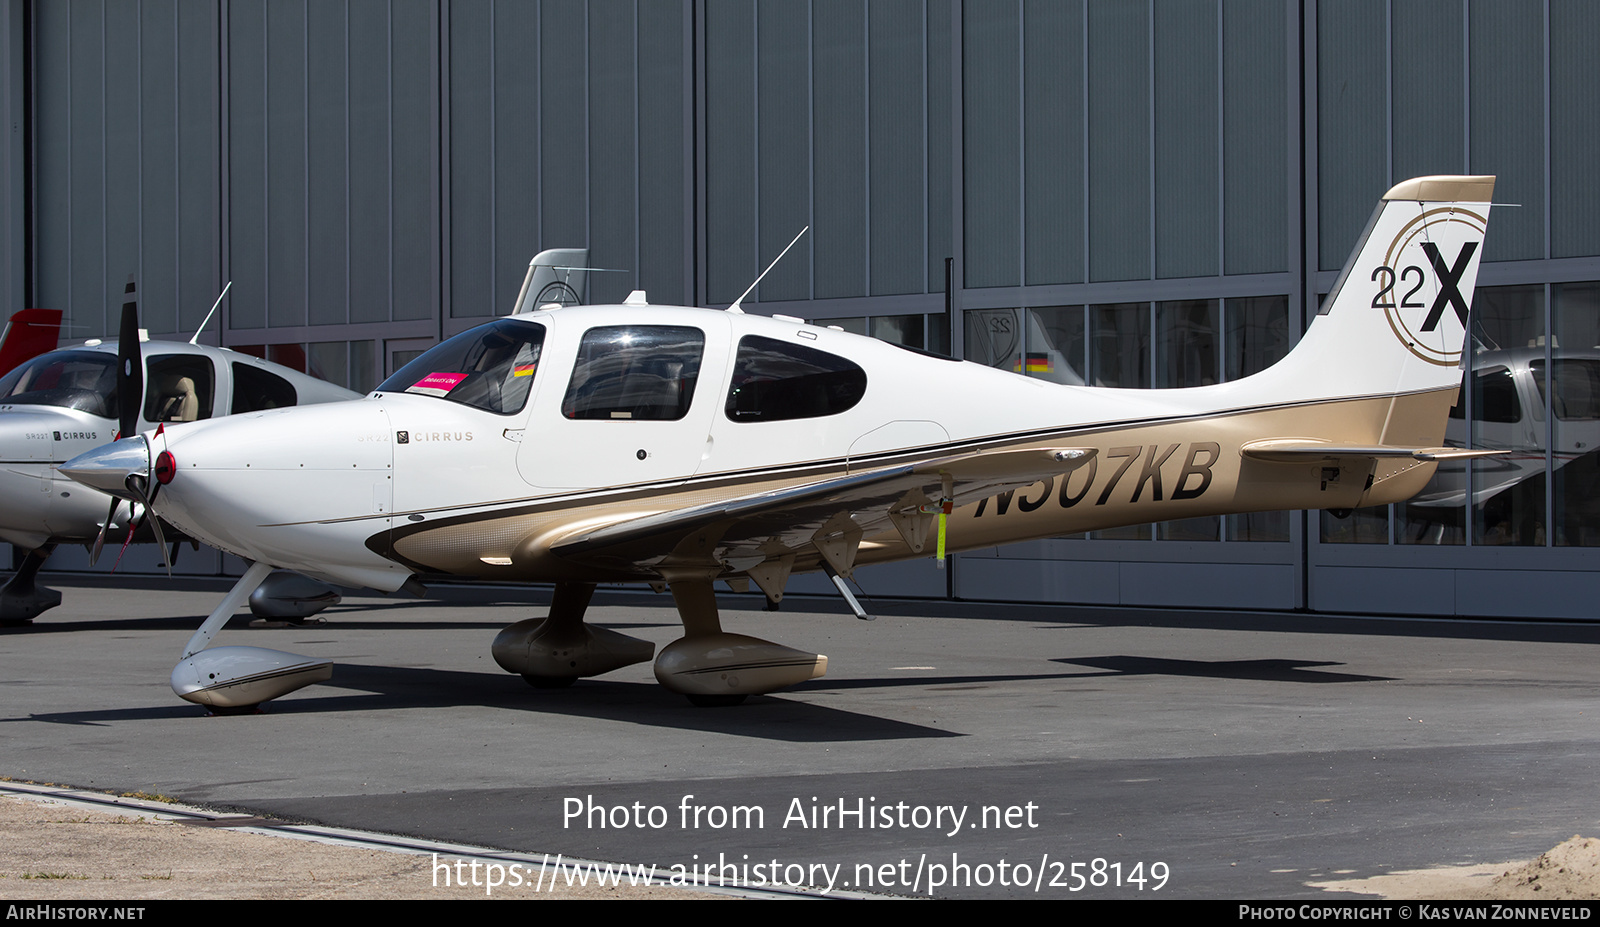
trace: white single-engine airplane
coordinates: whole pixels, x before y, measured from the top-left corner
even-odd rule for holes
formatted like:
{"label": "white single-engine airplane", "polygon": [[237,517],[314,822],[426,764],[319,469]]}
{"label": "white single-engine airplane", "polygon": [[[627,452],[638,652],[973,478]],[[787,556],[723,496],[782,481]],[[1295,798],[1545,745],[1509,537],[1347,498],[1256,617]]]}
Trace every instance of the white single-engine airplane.
{"label": "white single-engine airplane", "polygon": [[654,645],[582,622],[595,583],[639,581],[670,589],[686,632],[655,659],[656,679],[699,703],[730,703],[822,675],[828,658],[721,629],[712,583],[754,584],[777,601],[791,573],[816,569],[847,577],[856,566],[1135,523],[1259,510],[1346,509],[1407,499],[1429,480],[1438,460],[1483,453],[1439,447],[1461,380],[1462,347],[1494,177],[1427,177],[1404,182],[1387,192],[1319,316],[1284,361],[1249,378],[1191,389],[1131,390],[1052,384],[801,322],[726,311],[650,306],[638,291],[622,305],[523,312],[468,331],[429,350],[360,401],[250,413],[133,436],[68,461],[61,472],[104,491],[139,499],[161,485],[152,507],[175,527],[254,563],[187,645],[171,680],[180,697],[221,710],[244,708],[330,676],[330,661],[250,647],[205,647],[243,599],[275,565],[341,583],[394,591],[421,573],[557,584],[550,615],[508,626],[492,645],[497,663],[537,685],[557,685],[650,659]]}
{"label": "white single-engine airplane", "polygon": [[57,475],[59,464],[120,434],[267,408],[356,399],[355,393],[291,369],[244,354],[191,342],[141,341],[133,283],[129,281],[118,340],[96,340],[32,357],[0,378],[0,539],[28,552],[20,568],[0,591],[0,625],[24,624],[61,602],[60,592],[34,584],[37,573],[59,543],[101,543],[111,530],[125,527],[146,540],[160,530],[155,520],[145,518],[142,502],[118,502]]}

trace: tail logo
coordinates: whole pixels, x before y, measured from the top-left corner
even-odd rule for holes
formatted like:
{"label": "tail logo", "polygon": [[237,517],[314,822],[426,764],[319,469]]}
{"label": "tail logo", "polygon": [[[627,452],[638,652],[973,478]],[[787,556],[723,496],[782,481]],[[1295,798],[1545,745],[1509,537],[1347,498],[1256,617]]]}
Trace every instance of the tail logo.
{"label": "tail logo", "polygon": [[1486,228],[1485,218],[1468,210],[1447,207],[1425,211],[1399,230],[1385,253],[1385,262],[1374,270],[1370,279],[1380,286],[1370,305],[1384,311],[1393,334],[1410,353],[1427,363],[1440,366],[1456,366],[1460,363],[1468,316],[1468,299],[1460,289],[1473,263]]}

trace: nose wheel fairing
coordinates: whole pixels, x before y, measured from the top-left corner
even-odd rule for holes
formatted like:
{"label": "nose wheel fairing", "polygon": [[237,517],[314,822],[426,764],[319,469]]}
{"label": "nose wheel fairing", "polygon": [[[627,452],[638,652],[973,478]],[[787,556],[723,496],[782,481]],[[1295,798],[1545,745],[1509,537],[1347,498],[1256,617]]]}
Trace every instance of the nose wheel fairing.
{"label": "nose wheel fairing", "polygon": [[268,563],[254,562],[187,643],[170,680],[174,693],[185,700],[217,710],[236,712],[332,677],[332,661],[263,648],[234,646],[209,648],[211,640],[233,614],[267,578],[272,569]]}
{"label": "nose wheel fairing", "polygon": [[0,587],[0,626],[11,626],[31,623],[34,618],[46,611],[59,605],[62,597],[59,591],[36,585],[35,577],[55,548],[55,544],[46,544],[29,552],[17,571],[4,587]]}

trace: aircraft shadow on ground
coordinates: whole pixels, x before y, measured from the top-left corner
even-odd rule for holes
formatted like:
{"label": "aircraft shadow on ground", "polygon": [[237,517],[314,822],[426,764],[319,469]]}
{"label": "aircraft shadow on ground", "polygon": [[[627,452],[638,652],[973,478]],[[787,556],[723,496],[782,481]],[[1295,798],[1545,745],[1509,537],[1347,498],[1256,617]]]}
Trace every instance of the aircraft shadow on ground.
{"label": "aircraft shadow on ground", "polygon": [[[583,679],[566,689],[537,691],[513,676],[407,667],[337,664],[332,684],[302,690],[301,695],[266,703],[264,713],[283,716],[470,706],[588,718],[656,727],[715,732],[773,741],[814,743],[958,737],[960,733],[783,698],[782,694],[752,697],[743,705],[727,708],[699,708],[653,684]],[[0,722],[28,720],[71,725],[101,725],[119,722],[205,716],[201,706],[175,704],[134,708],[32,714],[22,717],[0,718]]]}
{"label": "aircraft shadow on ground", "polygon": [[1057,658],[1051,662],[1098,667],[1109,672],[1093,674],[1103,676],[1133,676],[1154,675],[1317,684],[1361,682],[1396,681],[1391,677],[1318,671],[1307,668],[1345,665],[1334,661],[1311,661],[1276,659],[1224,661],[1203,661],[1122,655],[1095,657]]}

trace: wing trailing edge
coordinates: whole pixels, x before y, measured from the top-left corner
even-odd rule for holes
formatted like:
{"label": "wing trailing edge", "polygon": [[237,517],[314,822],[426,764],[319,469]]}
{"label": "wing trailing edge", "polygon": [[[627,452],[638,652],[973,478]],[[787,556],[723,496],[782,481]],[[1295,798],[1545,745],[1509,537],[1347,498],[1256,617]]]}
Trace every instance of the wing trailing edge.
{"label": "wing trailing edge", "polygon": [[1328,441],[1300,438],[1274,438],[1254,441],[1244,444],[1240,451],[1244,458],[1268,462],[1295,463],[1356,458],[1389,459],[1411,459],[1421,461],[1437,461],[1480,457],[1504,454],[1505,450],[1482,450],[1445,447],[1411,447],[1380,445],[1341,445]]}

